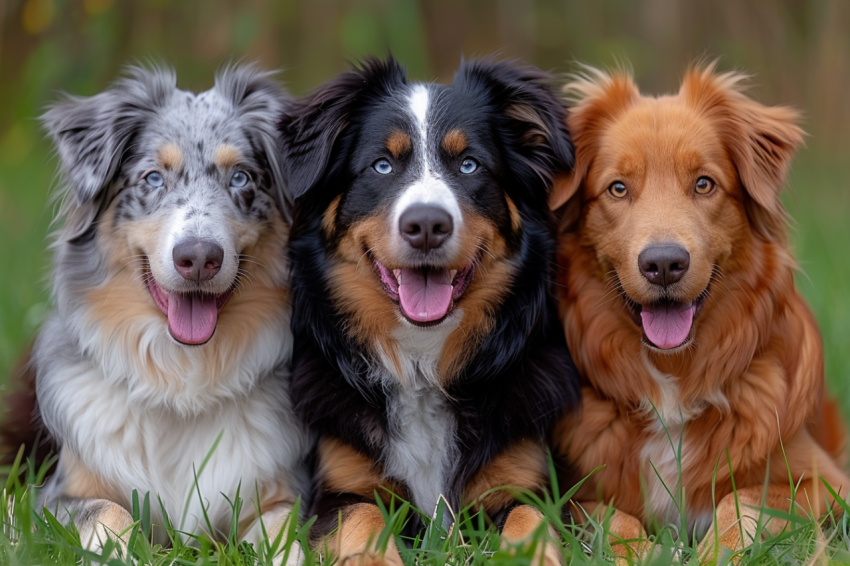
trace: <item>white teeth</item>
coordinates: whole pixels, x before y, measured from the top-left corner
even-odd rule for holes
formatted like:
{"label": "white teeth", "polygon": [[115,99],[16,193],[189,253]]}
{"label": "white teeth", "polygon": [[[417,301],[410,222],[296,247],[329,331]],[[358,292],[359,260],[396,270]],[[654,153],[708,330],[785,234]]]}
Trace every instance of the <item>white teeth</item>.
{"label": "white teeth", "polygon": [[401,284],[401,275],[402,271],[399,269],[394,269],[393,272],[393,274],[396,278],[398,283]]}
{"label": "white teeth", "polygon": [[450,271],[450,276],[453,281],[455,277],[458,272],[458,270],[454,270],[454,269]]}

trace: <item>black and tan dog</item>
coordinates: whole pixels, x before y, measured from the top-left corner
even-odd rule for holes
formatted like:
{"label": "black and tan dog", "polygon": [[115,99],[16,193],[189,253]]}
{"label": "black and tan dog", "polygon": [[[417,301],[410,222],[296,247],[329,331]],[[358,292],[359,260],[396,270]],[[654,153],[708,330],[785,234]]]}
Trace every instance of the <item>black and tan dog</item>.
{"label": "black and tan dog", "polygon": [[[385,524],[373,494],[393,492],[429,514],[442,494],[454,508],[476,502],[513,540],[525,537],[541,524],[538,510],[518,505],[508,491],[487,492],[505,485],[540,491],[547,484],[546,434],[559,414],[579,398],[573,367],[549,292],[554,243],[547,197],[552,176],[573,166],[572,146],[564,124],[565,112],[542,71],[512,63],[488,61],[463,62],[451,86],[407,82],[404,69],[391,59],[386,62],[368,60],[361,68],[342,74],[296,104],[281,124],[291,192],[298,199],[291,238],[296,341],[292,393],[298,414],[321,434],[318,458],[319,487],[311,512],[319,515],[316,534],[340,560],[377,558],[369,541]],[[394,546],[384,556],[387,563],[401,563]],[[326,538],[342,516],[342,523],[332,539]],[[546,558],[559,560],[551,545]]]}

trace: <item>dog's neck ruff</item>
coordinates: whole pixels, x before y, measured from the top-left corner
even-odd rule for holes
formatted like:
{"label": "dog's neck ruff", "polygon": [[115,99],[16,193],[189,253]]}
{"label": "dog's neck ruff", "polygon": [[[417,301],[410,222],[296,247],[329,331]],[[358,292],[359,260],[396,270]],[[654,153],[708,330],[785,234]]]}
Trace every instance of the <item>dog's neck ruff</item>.
{"label": "dog's neck ruff", "polygon": [[[291,356],[293,338],[289,327],[290,309],[284,305],[238,337],[217,334],[204,346],[191,346],[178,343],[170,336],[164,316],[155,305],[134,311],[132,318],[125,321],[99,318],[88,305],[63,315],[54,315],[53,322],[68,343],[66,348],[99,372],[104,382],[127,390],[128,400],[141,409],[166,410],[188,418],[216,409],[220,404],[240,399],[250,395],[258,383],[279,370]],[[227,324],[227,313],[223,312],[222,323]]]}

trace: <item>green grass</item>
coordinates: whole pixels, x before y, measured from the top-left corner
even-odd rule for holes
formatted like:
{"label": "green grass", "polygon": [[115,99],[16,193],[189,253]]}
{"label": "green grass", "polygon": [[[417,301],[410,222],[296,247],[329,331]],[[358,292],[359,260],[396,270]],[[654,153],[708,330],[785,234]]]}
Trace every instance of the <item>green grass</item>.
{"label": "green grass", "polygon": [[[73,523],[61,524],[51,513],[36,507],[37,487],[43,482],[46,465],[37,471],[17,462],[10,470],[0,498],[0,564],[14,566],[53,564],[67,566],[80,564],[197,565],[226,565],[239,566],[271,564],[271,558],[278,550],[287,554],[297,540],[305,550],[307,564],[331,564],[326,552],[312,552],[307,545],[309,527],[313,519],[284,531],[279,537],[258,549],[237,539],[236,530],[240,507],[251,502],[233,501],[233,527],[223,541],[179,532],[166,521],[164,526],[152,524],[150,508],[159,503],[148,494],[143,497],[134,492],[132,513],[136,523],[123,536],[129,539],[126,551],[110,540],[99,553],[83,549]],[[607,517],[581,525],[562,520],[562,509],[578,486],[559,495],[557,482],[553,481],[552,492],[540,497],[525,492],[514,492],[520,501],[534,505],[544,513],[545,521],[526,543],[507,543],[484,517],[468,508],[454,513],[442,500],[433,514],[424,513],[397,499],[385,505],[376,498],[387,526],[375,539],[375,548],[384,549],[393,538],[406,565],[456,565],[531,566],[535,550],[548,539],[548,526],[553,528],[566,565],[600,565],[614,562]],[[701,564],[794,565],[850,563],[849,541],[850,513],[810,518],[799,505],[785,509],[760,509],[754,544],[736,552],[721,547],[714,557]],[[634,564],[659,565],[677,563],[700,564],[694,545],[685,537],[677,537],[677,527],[669,524],[650,535],[651,549],[644,558],[630,560]],[[413,539],[401,537],[400,532],[415,514],[421,518],[426,528]],[[171,544],[165,547],[149,542],[153,528],[165,528]],[[764,529],[772,521],[784,521],[787,525],[778,535],[767,536]]]}

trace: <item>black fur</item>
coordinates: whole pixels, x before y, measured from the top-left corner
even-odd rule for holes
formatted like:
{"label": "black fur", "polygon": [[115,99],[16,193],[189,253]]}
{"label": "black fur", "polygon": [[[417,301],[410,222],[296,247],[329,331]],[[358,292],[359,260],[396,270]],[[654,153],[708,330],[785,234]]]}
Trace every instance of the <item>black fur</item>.
{"label": "black fur", "polygon": [[[554,223],[546,200],[553,175],[571,170],[574,150],[565,126],[565,110],[550,86],[547,73],[512,62],[481,61],[463,62],[451,87],[434,87],[441,100],[436,126],[448,129],[461,122],[486,173],[475,179],[462,179],[457,190],[503,233],[517,267],[510,291],[496,313],[496,324],[472,359],[447,388],[457,425],[460,454],[445,493],[456,510],[466,482],[495,456],[522,438],[532,438],[544,442],[554,421],[577,404],[581,392],[550,291],[552,266],[555,252]],[[388,440],[386,394],[381,384],[368,379],[370,353],[347,335],[345,318],[332,303],[328,269],[337,242],[322,231],[322,215],[333,199],[342,194],[336,226],[342,232],[357,219],[375,212],[393,190],[387,179],[361,173],[384,142],[376,133],[403,126],[397,119],[406,101],[402,95],[407,85],[404,69],[390,57],[386,62],[368,58],[362,66],[341,75],[298,102],[281,124],[283,149],[290,187],[297,204],[290,239],[295,342],[292,391],[297,413],[320,434],[340,439],[378,463]],[[335,525],[338,508],[362,500],[349,494],[322,493],[321,486],[310,512],[319,514],[318,530],[323,534]],[[509,195],[522,214],[522,229],[514,235],[502,193]]]}

